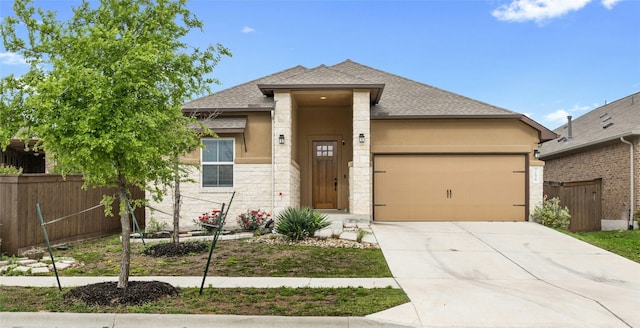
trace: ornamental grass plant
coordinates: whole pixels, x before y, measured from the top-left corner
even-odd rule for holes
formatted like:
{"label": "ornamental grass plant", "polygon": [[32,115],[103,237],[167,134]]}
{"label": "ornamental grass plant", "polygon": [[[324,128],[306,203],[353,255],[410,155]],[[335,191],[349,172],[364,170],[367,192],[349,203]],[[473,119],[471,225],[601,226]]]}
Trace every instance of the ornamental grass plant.
{"label": "ornamental grass plant", "polygon": [[276,231],[281,234],[284,235],[291,240],[301,240],[314,235],[316,231],[320,230],[327,227],[331,224],[326,215],[315,211],[313,209],[306,207],[299,208],[293,207],[288,207],[282,212],[277,217]]}

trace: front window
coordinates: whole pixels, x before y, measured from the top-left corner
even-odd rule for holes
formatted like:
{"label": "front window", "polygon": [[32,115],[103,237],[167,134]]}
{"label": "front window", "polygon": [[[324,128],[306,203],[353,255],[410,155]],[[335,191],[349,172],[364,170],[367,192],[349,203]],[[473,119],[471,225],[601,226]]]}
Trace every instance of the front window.
{"label": "front window", "polygon": [[202,187],[233,187],[233,172],[234,150],[234,139],[203,139],[204,148],[201,151],[201,157]]}

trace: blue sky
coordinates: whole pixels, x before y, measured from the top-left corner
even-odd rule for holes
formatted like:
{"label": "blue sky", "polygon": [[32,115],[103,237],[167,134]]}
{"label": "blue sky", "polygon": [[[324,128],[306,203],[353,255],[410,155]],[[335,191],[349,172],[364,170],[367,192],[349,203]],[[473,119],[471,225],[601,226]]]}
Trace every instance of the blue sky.
{"label": "blue sky", "polygon": [[[579,116],[597,107],[640,90],[640,0],[481,0],[359,1],[222,1],[191,0],[189,6],[204,22],[204,33],[191,33],[187,43],[200,47],[219,42],[231,50],[233,58],[224,58],[213,73],[224,85],[211,87],[217,91],[298,65],[310,68],[323,64],[332,65],[348,59],[395,74],[527,115],[549,128],[556,128],[565,122],[567,115]],[[16,54],[9,54],[0,46],[0,77],[11,73],[22,74],[27,67]],[[58,10],[61,16],[68,16],[71,6],[76,6],[79,1],[35,1],[38,6]],[[12,1],[0,0],[0,17],[12,14]]]}

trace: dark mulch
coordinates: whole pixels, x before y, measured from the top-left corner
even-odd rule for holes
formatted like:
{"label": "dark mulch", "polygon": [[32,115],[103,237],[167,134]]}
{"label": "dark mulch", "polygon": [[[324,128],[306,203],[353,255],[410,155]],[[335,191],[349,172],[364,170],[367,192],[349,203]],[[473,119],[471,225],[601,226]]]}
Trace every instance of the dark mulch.
{"label": "dark mulch", "polygon": [[177,244],[171,243],[160,243],[148,246],[144,249],[143,253],[150,256],[157,257],[175,257],[188,255],[193,254],[199,254],[203,253],[209,249],[209,243],[205,242],[189,242],[185,243],[181,243]]}
{"label": "dark mulch", "polygon": [[64,302],[68,304],[73,304],[77,302],[81,302],[89,305],[112,306],[125,305],[123,306],[134,305],[139,305],[157,300],[164,297],[178,295],[178,290],[170,284],[157,281],[129,281],[127,289],[117,289],[117,282],[106,282],[77,287],[71,290],[63,295]]}

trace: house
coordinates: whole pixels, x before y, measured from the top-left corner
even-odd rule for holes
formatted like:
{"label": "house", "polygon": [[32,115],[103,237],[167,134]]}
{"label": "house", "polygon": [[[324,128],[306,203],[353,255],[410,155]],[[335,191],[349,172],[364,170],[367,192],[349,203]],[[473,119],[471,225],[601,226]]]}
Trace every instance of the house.
{"label": "house", "polygon": [[23,173],[44,173],[46,169],[45,164],[45,153],[41,150],[33,150],[36,140],[31,140],[27,146],[23,140],[16,139],[12,139],[4,151],[0,147],[0,165],[13,166],[13,167],[22,168]]}
{"label": "house", "polygon": [[[206,148],[189,154],[184,160],[200,167],[191,171],[192,182],[181,187],[184,200],[181,224],[193,224],[192,220],[212,207],[206,201],[228,202],[232,191],[236,192],[227,222],[232,223],[239,212],[259,208],[276,214],[288,206],[304,206],[347,214],[352,218],[370,221],[456,221],[461,220],[526,221],[533,207],[542,200],[543,163],[534,156],[540,143],[555,138],[555,134],[526,116],[347,60],[334,65],[311,68],[297,66],[185,103],[183,109],[186,115],[206,116],[216,112],[218,116],[207,124],[220,138],[203,138]],[[157,210],[147,216],[168,221],[172,200],[151,204]]]}
{"label": "house", "polygon": [[562,183],[595,180],[601,180],[601,198],[595,201],[601,201],[601,230],[626,229],[633,224],[631,214],[640,210],[640,92],[639,92],[599,107],[573,120],[569,115],[568,122],[554,131],[559,137],[542,145],[540,149],[540,156],[545,162],[544,181]]}

